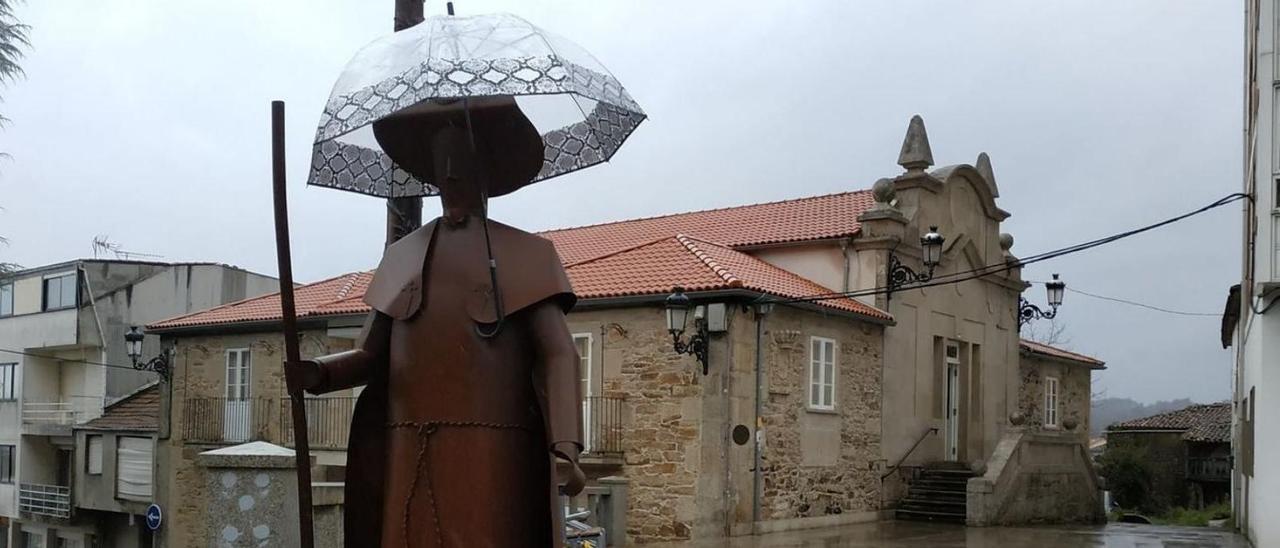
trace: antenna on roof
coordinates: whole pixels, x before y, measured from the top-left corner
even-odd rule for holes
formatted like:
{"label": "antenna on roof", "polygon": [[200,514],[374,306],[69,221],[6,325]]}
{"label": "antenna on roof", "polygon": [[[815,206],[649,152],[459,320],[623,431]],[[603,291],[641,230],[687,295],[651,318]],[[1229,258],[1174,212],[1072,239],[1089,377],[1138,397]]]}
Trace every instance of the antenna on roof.
{"label": "antenna on roof", "polygon": [[109,253],[117,259],[128,260],[136,258],[162,258],[162,255],[125,251],[120,244],[110,241],[108,235],[99,235],[94,237],[92,242],[93,254],[95,259],[100,258],[100,255],[105,255]]}

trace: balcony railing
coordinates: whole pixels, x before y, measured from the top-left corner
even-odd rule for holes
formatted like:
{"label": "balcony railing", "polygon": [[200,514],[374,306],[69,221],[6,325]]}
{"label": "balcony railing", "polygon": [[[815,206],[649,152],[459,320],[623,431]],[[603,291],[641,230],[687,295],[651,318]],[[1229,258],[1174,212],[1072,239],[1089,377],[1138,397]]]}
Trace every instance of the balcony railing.
{"label": "balcony railing", "polygon": [[28,424],[57,425],[69,426],[85,422],[94,418],[101,416],[104,405],[104,398],[91,396],[69,396],[66,400],[52,402],[26,401],[22,403],[21,408],[22,422]]}
{"label": "balcony railing", "polygon": [[[329,397],[327,398],[305,398],[304,408],[307,419],[308,443],[312,449],[347,449],[351,420],[357,398],[353,397]],[[280,412],[281,428],[283,444],[292,447],[294,442],[294,432],[289,399],[282,399]]]}
{"label": "balcony railing", "polygon": [[183,439],[189,442],[212,443],[239,443],[254,440],[272,441],[268,429],[272,418],[271,414],[276,408],[274,398],[237,399],[221,397],[186,398],[183,408]]}
{"label": "balcony railing", "polygon": [[590,396],[583,399],[584,444],[586,453],[600,455],[619,455],[623,453],[623,434],[622,415],[624,398],[609,396]]}
{"label": "balcony railing", "polygon": [[1187,475],[1189,479],[1197,480],[1220,481],[1229,481],[1231,477],[1231,457],[1205,457],[1203,458],[1188,458],[1187,465]]}
{"label": "balcony railing", "polygon": [[[183,409],[183,435],[186,442],[207,443],[239,443],[254,440],[260,440],[290,446],[294,444],[290,400],[286,397],[271,398],[231,399],[223,397],[186,398]],[[308,419],[308,439],[312,448],[332,450],[346,448],[356,397],[332,397],[328,398],[306,398],[305,408]]]}
{"label": "balcony railing", "polygon": [[71,518],[71,490],[69,486],[64,486],[21,483],[19,487],[19,510],[21,514],[67,519]]}

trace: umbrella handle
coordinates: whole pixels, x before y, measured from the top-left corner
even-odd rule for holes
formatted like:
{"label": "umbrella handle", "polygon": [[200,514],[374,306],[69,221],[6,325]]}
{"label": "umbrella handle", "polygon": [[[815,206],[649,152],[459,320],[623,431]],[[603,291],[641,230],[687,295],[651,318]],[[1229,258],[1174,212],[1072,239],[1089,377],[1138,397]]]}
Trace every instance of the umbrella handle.
{"label": "umbrella handle", "polygon": [[[281,309],[286,363],[296,363],[300,361],[299,341],[297,327],[288,225],[285,164],[284,101],[273,101],[271,110],[272,142],[273,198]],[[308,431],[302,390],[291,390],[290,395],[294,435],[296,473],[298,482],[299,544],[300,548],[314,548],[312,492]],[[286,382],[290,386],[300,386],[299,382]],[[287,376],[291,368],[286,368]]]}

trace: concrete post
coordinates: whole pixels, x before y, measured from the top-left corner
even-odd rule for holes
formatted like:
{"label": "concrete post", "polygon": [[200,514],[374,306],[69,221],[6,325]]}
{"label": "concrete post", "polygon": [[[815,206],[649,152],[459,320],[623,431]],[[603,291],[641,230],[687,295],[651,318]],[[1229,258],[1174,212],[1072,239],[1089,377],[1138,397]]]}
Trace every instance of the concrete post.
{"label": "concrete post", "polygon": [[297,481],[294,471],[294,450],[264,442],[250,443],[204,452],[198,455],[197,464],[203,468],[208,496],[205,530],[196,532],[197,538],[203,538],[207,547],[295,546],[299,544],[298,534]]}
{"label": "concrete post", "polygon": [[609,504],[607,516],[602,516],[602,526],[605,527],[607,541],[614,546],[628,546],[626,529],[627,525],[628,501],[629,479],[619,476],[609,476],[598,479],[598,483],[609,489]]}

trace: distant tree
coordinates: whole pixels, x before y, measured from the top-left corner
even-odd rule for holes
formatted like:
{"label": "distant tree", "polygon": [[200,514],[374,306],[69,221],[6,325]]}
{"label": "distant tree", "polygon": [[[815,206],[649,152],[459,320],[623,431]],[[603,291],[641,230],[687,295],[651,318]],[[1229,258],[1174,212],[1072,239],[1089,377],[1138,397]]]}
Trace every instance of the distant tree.
{"label": "distant tree", "polygon": [[1038,322],[1034,321],[1028,323],[1025,328],[1026,338],[1036,342],[1069,350],[1071,340],[1066,331],[1066,325],[1058,323],[1055,318],[1050,320]]}
{"label": "distant tree", "polygon": [[1149,495],[1152,481],[1152,473],[1148,464],[1145,448],[1137,447],[1127,444],[1109,444],[1099,460],[1101,476],[1105,477],[1107,487],[1114,497],[1116,504],[1125,509],[1149,513],[1157,511]]}
{"label": "distant tree", "polygon": [[[0,85],[8,85],[25,75],[19,63],[24,54],[24,50],[30,46],[28,33],[31,27],[19,22],[13,12],[14,5],[21,0],[0,0]],[[9,119],[0,114],[0,124],[6,123]]]}
{"label": "distant tree", "polygon": [[[28,34],[30,27],[19,22],[13,12],[13,8],[19,0],[0,0],[0,86],[8,85],[24,75],[23,71],[19,63],[24,54],[24,49],[30,46]],[[13,263],[0,261],[0,276],[21,268]],[[10,120],[0,113],[0,128]],[[0,245],[8,245],[8,240],[0,236]],[[0,152],[0,158],[8,157],[8,153]]]}

